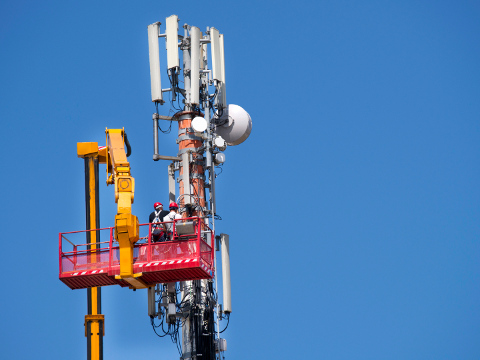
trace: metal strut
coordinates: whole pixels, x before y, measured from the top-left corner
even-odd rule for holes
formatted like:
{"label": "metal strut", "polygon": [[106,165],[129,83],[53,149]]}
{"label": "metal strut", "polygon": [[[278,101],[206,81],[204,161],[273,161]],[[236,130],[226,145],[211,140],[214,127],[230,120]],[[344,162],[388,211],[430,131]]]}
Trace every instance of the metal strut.
{"label": "metal strut", "polygon": [[[86,216],[86,229],[100,229],[99,208],[99,168],[98,143],[77,143],[77,153],[78,157],[83,158],[85,165],[85,194]],[[101,287],[93,287],[87,289],[87,315],[85,315],[85,335],[87,339],[87,360],[103,360],[104,315],[101,314]],[[87,249],[91,251],[87,261],[96,262],[97,255],[95,250],[100,247],[100,231],[87,231]]]}

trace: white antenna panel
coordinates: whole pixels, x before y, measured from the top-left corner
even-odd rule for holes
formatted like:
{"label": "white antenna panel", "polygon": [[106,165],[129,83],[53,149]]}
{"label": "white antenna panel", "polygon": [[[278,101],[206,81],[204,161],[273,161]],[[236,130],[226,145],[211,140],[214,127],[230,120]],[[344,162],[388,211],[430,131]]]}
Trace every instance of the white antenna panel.
{"label": "white antenna panel", "polygon": [[225,35],[221,34],[219,36],[219,42],[220,62],[220,73],[221,77],[220,81],[225,82],[225,73],[224,54],[224,36]]}
{"label": "white antenna panel", "polygon": [[219,35],[220,39],[219,43],[220,45],[220,56],[221,66],[220,64],[221,70],[221,80],[220,91],[219,104],[222,108],[226,108],[226,103],[225,82],[225,68],[224,47],[224,36],[225,35],[221,34]]}
{"label": "white antenna panel", "polygon": [[[207,52],[208,44],[206,43],[202,43],[201,46],[200,70],[207,70],[208,68],[208,57]],[[207,74],[203,73],[205,74],[202,74],[202,85],[204,85],[206,86],[208,81]]]}
{"label": "white antenna panel", "polygon": [[203,43],[201,44],[200,55],[201,55],[200,60],[200,68],[201,70],[205,70],[205,68],[208,62],[207,51],[207,43]]}
{"label": "white antenna panel", "polygon": [[219,31],[212,27],[210,30],[211,49],[212,59],[212,74],[213,80],[221,81],[221,70],[220,47],[220,42]]}
{"label": "white antenna panel", "polygon": [[223,112],[220,120],[226,120],[225,124],[217,127],[215,133],[219,135],[226,141],[228,145],[236,145],[240,144],[246,140],[249,136],[251,132],[252,126],[252,121],[250,115],[241,107],[237,105],[230,104]]}
{"label": "white antenna panel", "polygon": [[172,15],[166,19],[166,39],[167,61],[168,69],[176,68],[179,67],[178,39],[178,15]]}
{"label": "white antenna panel", "polygon": [[160,65],[158,35],[159,37],[159,27],[160,23],[158,22],[148,26],[148,32],[149,54],[150,69],[151,83],[151,94],[153,102],[158,102],[163,103],[161,84]]}
{"label": "white antenna panel", "polygon": [[199,94],[200,64],[200,41],[201,33],[199,28],[192,26],[190,30],[191,40],[191,77],[190,75],[191,83],[191,93],[190,100],[191,104],[199,104]]}

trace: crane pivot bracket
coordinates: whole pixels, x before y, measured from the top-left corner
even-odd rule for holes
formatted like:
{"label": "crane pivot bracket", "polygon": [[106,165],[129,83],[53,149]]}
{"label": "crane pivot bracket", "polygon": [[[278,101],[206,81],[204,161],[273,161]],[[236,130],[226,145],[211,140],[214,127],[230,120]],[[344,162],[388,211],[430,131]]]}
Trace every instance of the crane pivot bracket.
{"label": "crane pivot bracket", "polygon": [[116,274],[115,279],[119,280],[123,280],[129,283],[130,284],[129,288],[132,289],[140,289],[147,288],[151,286],[147,285],[140,279],[138,278],[142,276],[142,273],[135,273],[137,274],[133,274],[130,276],[117,275]]}

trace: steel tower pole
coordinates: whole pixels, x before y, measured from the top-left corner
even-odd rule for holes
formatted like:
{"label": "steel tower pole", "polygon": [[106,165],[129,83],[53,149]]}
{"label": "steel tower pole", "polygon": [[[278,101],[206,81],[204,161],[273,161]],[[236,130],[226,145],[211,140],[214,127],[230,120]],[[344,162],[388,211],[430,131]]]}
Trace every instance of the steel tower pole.
{"label": "steel tower pole", "polygon": [[[183,214],[184,217],[193,216],[203,217],[205,206],[205,174],[204,159],[200,152],[203,140],[195,136],[191,128],[191,122],[194,117],[201,114],[194,111],[190,105],[191,97],[191,91],[199,91],[199,89],[191,89],[191,48],[186,43],[183,49],[184,81],[186,97],[184,110],[178,116],[179,156],[188,153],[183,158],[179,173],[180,177],[179,185],[180,199],[181,204],[191,204],[191,213]],[[194,359],[215,360],[213,324],[213,312],[204,308],[206,293],[213,291],[207,279],[181,282],[182,298],[187,295],[190,301],[189,315],[185,320],[182,330],[182,359]],[[185,27],[185,38],[187,38],[187,31]],[[182,177],[187,175],[189,179]],[[183,167],[188,166],[188,170]]]}

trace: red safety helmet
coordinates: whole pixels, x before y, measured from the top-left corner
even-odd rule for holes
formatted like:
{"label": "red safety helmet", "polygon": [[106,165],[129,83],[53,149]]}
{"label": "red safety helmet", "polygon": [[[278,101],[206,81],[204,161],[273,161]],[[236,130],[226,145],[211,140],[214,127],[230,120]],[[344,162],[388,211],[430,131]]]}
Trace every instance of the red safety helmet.
{"label": "red safety helmet", "polygon": [[172,208],[178,209],[178,205],[174,202],[171,202],[169,206],[169,209],[174,209]]}
{"label": "red safety helmet", "polygon": [[154,205],[155,210],[158,206],[162,206],[163,207],[162,203],[158,202],[157,201]]}

